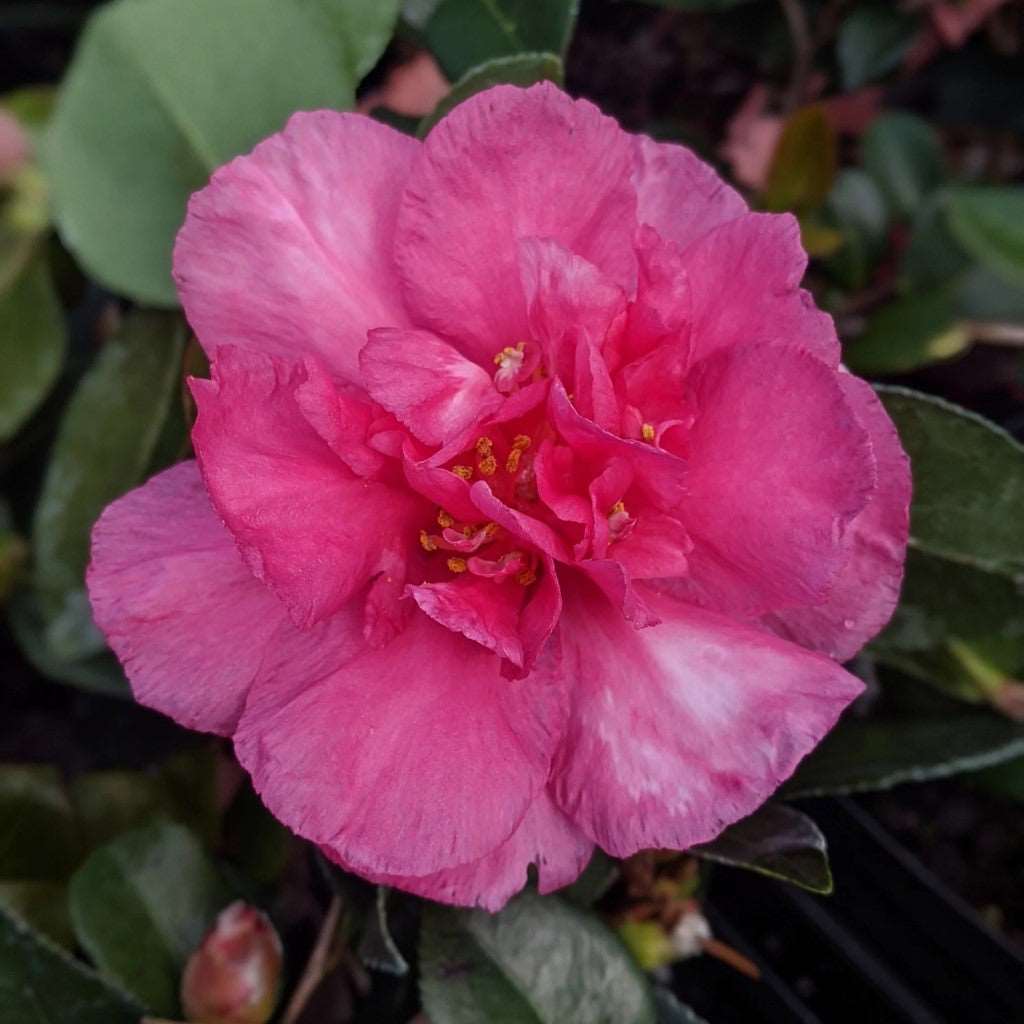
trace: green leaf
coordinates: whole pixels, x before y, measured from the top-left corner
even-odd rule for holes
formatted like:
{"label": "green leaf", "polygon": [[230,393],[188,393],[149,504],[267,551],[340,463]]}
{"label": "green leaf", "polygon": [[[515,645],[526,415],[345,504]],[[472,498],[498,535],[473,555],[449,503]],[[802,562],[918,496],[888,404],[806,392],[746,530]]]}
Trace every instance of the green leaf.
{"label": "green leaf", "polygon": [[839,31],[836,50],[844,90],[852,90],[883,77],[898,67],[917,29],[918,19],[905,14],[890,4],[860,4],[844,19]]}
{"label": "green leaf", "polygon": [[108,770],[89,773],[78,777],[70,785],[70,795],[87,848],[91,849],[111,840],[120,834],[142,825],[153,818],[172,816],[172,805],[169,795],[156,778],[139,772],[116,770]]}
{"label": "green leaf", "polygon": [[66,884],[62,882],[44,881],[0,881],[0,907],[12,913],[40,933],[64,948],[72,949],[74,945],[74,936],[69,913]]}
{"label": "green leaf", "polygon": [[657,1015],[657,1024],[708,1024],[688,1007],[684,1005],[668,990],[659,985],[654,987],[654,998]]}
{"label": "green leaf", "polygon": [[863,167],[873,177],[885,196],[894,215],[911,219],[929,194],[943,182],[945,175],[944,157],[939,137],[925,121],[907,113],[888,113],[877,118],[865,134],[862,144]]}
{"label": "green leaf", "polygon": [[560,891],[560,896],[577,906],[584,909],[588,908],[598,901],[616,881],[619,875],[619,863],[596,846],[586,867],[574,882]]}
{"label": "green leaf", "polygon": [[83,378],[65,412],[51,456],[33,523],[34,583],[38,611],[45,625],[44,643],[56,661],[71,661],[97,654],[105,647],[92,622],[84,581],[92,525],[107,504],[141,482],[154,451],[171,401],[176,398],[186,331],[180,316],[139,310],[128,316],[120,333],[106,343],[95,364]]}
{"label": "green leaf", "polygon": [[33,931],[15,916],[0,907],[0,1003],[5,1024],[139,1024],[140,1010],[129,999],[61,950]]}
{"label": "green leaf", "polygon": [[173,306],[178,303],[170,272],[172,240],[182,221],[188,194],[205,184],[210,172],[280,128],[295,110],[352,107],[357,79],[374,63],[388,40],[397,12],[397,0],[143,0],[120,0],[99,9],[87,24],[57,103],[44,153],[52,183],[58,225],[65,242],[92,276],[112,289],[153,305]]}
{"label": "green leaf", "polygon": [[911,542],[917,549],[992,570],[1014,572],[1024,567],[1024,448],[1005,431],[979,416],[937,398],[894,387],[878,388],[884,405],[897,426],[904,447],[911,460],[914,488],[911,512]]}
{"label": "green leaf", "polygon": [[805,814],[784,804],[768,802],[748,817],[731,825],[713,841],[692,848],[690,852],[705,859],[748,869],[767,876],[786,881],[813,892],[827,894],[832,892],[833,882],[828,860],[825,838],[816,824]]}
{"label": "green leaf", "polygon": [[843,246],[827,263],[829,270],[850,288],[861,288],[867,281],[875,263],[883,251],[888,229],[888,214],[884,198],[871,176],[859,168],[845,168],[838,175],[826,202],[826,212],[843,236]]}
{"label": "green leaf", "polygon": [[579,0],[442,0],[425,27],[425,37],[428,45],[451,80],[460,79],[472,69],[494,58],[524,53],[550,52],[564,57],[575,23]]}
{"label": "green leaf", "polygon": [[1024,285],[1024,186],[957,186],[949,188],[949,226],[959,242],[982,264],[1017,285]]}
{"label": "green leaf", "polygon": [[60,372],[66,347],[66,333],[63,315],[43,252],[38,251],[8,288],[0,293],[0,378],[0,443],[9,440],[48,394]]}
{"label": "green leaf", "polygon": [[78,941],[103,973],[117,980],[152,1012],[172,1017],[178,1013],[178,979],[187,959],[230,896],[194,835],[179,825],[162,822],[124,834],[93,853],[72,878],[70,890],[71,915]]}
{"label": "green leaf", "polygon": [[837,142],[835,134],[821,105],[814,105],[796,111],[786,122],[774,152],[762,201],[766,209],[777,211],[804,211],[816,208],[824,202],[834,181],[837,163]]}
{"label": "green leaf", "polygon": [[654,1024],[651,990],[621,943],[599,920],[554,897],[543,898],[526,891],[494,916],[480,910],[468,911],[430,905],[425,908],[420,953],[422,1006],[433,1024],[584,1024]]}
{"label": "green leaf", "polygon": [[967,329],[957,318],[953,292],[950,288],[941,287],[900,297],[888,303],[872,314],[862,336],[844,346],[844,361],[856,374],[868,376],[904,373],[922,366],[961,355],[971,346],[971,339]]}
{"label": "green leaf", "polygon": [[57,769],[51,765],[28,765],[8,764],[0,766],[0,880],[61,880],[72,871],[80,856],[79,838],[70,801]]}
{"label": "green leaf", "polygon": [[430,129],[456,106],[478,92],[499,84],[527,86],[546,80],[562,85],[563,67],[561,59],[553,53],[523,53],[508,57],[496,58],[470,69],[438,104],[435,110],[421,121],[417,133],[421,138],[426,136]]}

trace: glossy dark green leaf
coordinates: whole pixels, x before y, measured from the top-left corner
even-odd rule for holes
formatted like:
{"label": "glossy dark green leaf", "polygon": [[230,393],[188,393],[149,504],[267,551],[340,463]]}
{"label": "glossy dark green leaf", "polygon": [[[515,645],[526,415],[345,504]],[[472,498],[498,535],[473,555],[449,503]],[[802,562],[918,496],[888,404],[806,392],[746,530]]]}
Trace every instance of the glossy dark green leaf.
{"label": "glossy dark green leaf", "polygon": [[74,935],[70,919],[66,884],[61,881],[0,881],[0,907],[12,913],[26,923],[33,929],[64,948],[71,950],[74,946]]}
{"label": "glossy dark green leaf", "polygon": [[432,905],[425,908],[420,951],[422,1005],[433,1024],[571,1024],[653,1024],[655,1017],[650,988],[618,939],[597,919],[559,899],[540,897],[527,891],[498,913],[458,910]]}
{"label": "glossy dark green leaf", "polygon": [[351,107],[358,78],[375,62],[391,34],[398,7],[396,0],[183,0],[120,0],[99,9],[86,26],[54,113],[45,154],[53,189],[58,225],[65,241],[91,275],[112,289],[151,304],[173,306],[178,302],[170,274],[172,241],[183,218],[188,194],[203,185],[214,169],[282,127],[290,114],[298,110]]}
{"label": "glossy dark green leaf", "polygon": [[17,917],[0,908],[0,1003],[4,1024],[138,1024],[142,1011],[128,997],[31,929]]}
{"label": "glossy dark green leaf", "polygon": [[691,852],[705,859],[748,869],[767,876],[787,881],[813,892],[827,894],[832,891],[833,885],[825,838],[813,820],[801,812],[784,804],[769,802],[748,817],[731,825],[713,841],[692,848]]}
{"label": "glossy dark green leaf", "polygon": [[1024,323],[1024,286],[1013,286],[1004,279],[984,266],[975,265],[964,271],[954,283],[958,313],[967,318],[982,321]]}
{"label": "glossy dark green leaf", "polygon": [[1024,186],[956,186],[949,189],[949,222],[951,230],[959,241],[979,262],[1018,285],[1024,285]]}
{"label": "glossy dark green leaf", "polygon": [[911,219],[929,194],[943,182],[945,175],[944,158],[940,141],[933,128],[920,118],[902,112],[884,114],[876,119],[865,134],[862,144],[863,167],[873,177],[885,196],[894,215]]}
{"label": "glossy dark green leaf", "polygon": [[9,440],[50,391],[61,369],[66,346],[66,333],[63,314],[51,280],[44,253],[39,250],[8,288],[0,293],[0,396],[0,443]]}
{"label": "glossy dark green leaf", "polygon": [[178,1013],[178,980],[185,961],[231,896],[194,835],[180,825],[161,822],[124,834],[94,852],[74,875],[69,892],[73,925],[80,944],[102,972],[115,980],[153,1012],[172,1017]]}
{"label": "glossy dark green leaf", "polygon": [[507,57],[495,58],[471,69],[457,82],[453,85],[451,90],[439,103],[435,110],[421,121],[418,131],[419,137],[424,137],[436,123],[457,105],[477,93],[498,84],[511,84],[525,87],[544,80],[562,84],[563,68],[561,58],[552,53],[523,53]]}
{"label": "glossy dark green leaf", "polygon": [[970,347],[971,339],[967,329],[957,316],[954,295],[951,288],[941,287],[923,292],[916,292],[894,299],[871,315],[863,335],[844,346],[844,362],[857,374],[867,376],[898,374],[911,371],[919,367],[961,355]]}
{"label": "glossy dark green leaf", "polygon": [[766,209],[777,211],[804,211],[816,208],[825,201],[835,178],[837,162],[837,142],[835,134],[821,106],[814,105],[795,112],[785,123],[771,162],[762,201]]}
{"label": "glossy dark green leaf", "polygon": [[893,4],[871,3],[856,4],[840,25],[836,46],[836,52],[844,90],[852,90],[883,77],[898,67],[918,27],[918,19],[901,11]]}
{"label": "glossy dark green leaf", "polygon": [[902,255],[897,272],[898,285],[905,294],[931,290],[941,287],[953,290],[957,279],[971,267],[971,259],[949,230],[947,213],[948,189],[940,188],[922,202],[913,219],[910,238]]}
{"label": "glossy dark green leaf", "polygon": [[1002,429],[983,418],[943,400],[902,389],[886,387],[879,389],[880,396],[895,424],[911,461],[914,489],[911,513],[911,540],[917,549],[994,570],[1016,572],[1024,566],[1024,447]]}
{"label": "glossy dark green leaf", "polygon": [[96,362],[82,380],[64,415],[49,463],[33,524],[34,584],[38,611],[45,625],[44,641],[51,657],[59,661],[74,661],[100,653],[105,645],[93,625],[84,585],[91,527],[105,506],[143,480],[171,402],[176,399],[186,329],[181,318],[174,314],[139,311],[128,315],[119,334],[106,343]]}
{"label": "glossy dark green leaf", "polygon": [[84,774],[73,780],[69,787],[71,799],[87,848],[91,849],[113,839],[122,833],[138,827],[157,817],[167,817],[172,815],[172,800],[157,778],[144,773],[120,770],[106,770]]}
{"label": "glossy dark green leaf", "polygon": [[51,765],[0,764],[0,880],[59,880],[66,877],[78,862],[81,848],[73,811],[65,788],[57,769]]}
{"label": "glossy dark green leaf", "polygon": [[247,781],[241,787],[226,813],[224,822],[225,854],[244,876],[259,885],[268,885],[280,876],[298,842],[297,837],[271,815]]}
{"label": "glossy dark green leaf", "polygon": [[524,53],[551,53],[564,56],[576,20],[578,0],[442,0],[425,26],[425,36],[428,45],[451,80],[459,79],[472,69],[494,58]]}
{"label": "glossy dark green leaf", "polygon": [[873,178],[860,168],[845,168],[838,175],[826,202],[826,213],[842,234],[843,244],[827,264],[830,271],[849,287],[858,288],[866,284],[875,263],[883,251],[888,227],[888,213],[885,201]]}
{"label": "glossy dark green leaf", "polygon": [[683,1004],[669,991],[659,985],[654,987],[654,1000],[656,1008],[657,1024],[708,1024],[705,1020],[697,1015],[693,1010]]}
{"label": "glossy dark green leaf", "polygon": [[585,869],[573,883],[560,891],[561,897],[582,908],[588,908],[598,901],[616,881],[619,875],[619,863],[599,848],[596,847]]}

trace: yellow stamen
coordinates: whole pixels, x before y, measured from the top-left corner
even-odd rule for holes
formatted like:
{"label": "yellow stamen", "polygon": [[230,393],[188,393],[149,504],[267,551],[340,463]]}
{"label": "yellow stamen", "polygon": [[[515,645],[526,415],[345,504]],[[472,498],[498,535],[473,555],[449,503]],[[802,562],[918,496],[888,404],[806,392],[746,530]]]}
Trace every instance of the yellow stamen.
{"label": "yellow stamen", "polygon": [[516,582],[523,586],[528,586],[535,582],[537,578],[536,573],[531,569],[527,569],[516,576]]}
{"label": "yellow stamen", "polygon": [[521,354],[524,350],[525,346],[525,342],[519,342],[514,346],[507,346],[495,354],[493,361],[495,365],[501,365],[503,360]]}
{"label": "yellow stamen", "polygon": [[648,442],[651,442],[655,439],[656,433],[654,426],[649,423],[643,423],[641,430],[643,439]]}
{"label": "yellow stamen", "polygon": [[491,476],[496,472],[497,466],[497,462],[495,458],[492,454],[488,454],[479,460],[478,465],[480,473],[485,476]]}
{"label": "yellow stamen", "polygon": [[442,509],[438,512],[436,521],[439,526],[443,528],[448,528],[453,526],[455,522],[454,518],[448,513]]}
{"label": "yellow stamen", "polygon": [[513,447],[510,451],[507,457],[505,467],[507,472],[512,473],[517,471],[522,454],[522,449]]}
{"label": "yellow stamen", "polygon": [[432,552],[437,550],[437,545],[427,532],[426,530],[421,530],[419,537],[420,543],[424,550],[428,552]]}
{"label": "yellow stamen", "polygon": [[457,476],[467,481],[471,479],[473,475],[473,469],[471,466],[459,464],[452,467],[452,472]]}
{"label": "yellow stamen", "polygon": [[476,440],[475,448],[478,455],[485,457],[491,454],[493,447],[493,441],[488,437],[482,436]]}
{"label": "yellow stamen", "polygon": [[621,514],[626,514],[625,503],[621,500],[613,504],[610,515]]}
{"label": "yellow stamen", "polygon": [[466,537],[470,537],[474,535],[475,529],[472,525],[467,524],[458,528],[460,533]]}
{"label": "yellow stamen", "polygon": [[497,523],[489,522],[481,529],[486,540],[491,540],[497,534],[499,527]]}
{"label": "yellow stamen", "polygon": [[526,450],[531,446],[532,440],[528,435],[520,434],[514,438],[512,446],[513,449]]}
{"label": "yellow stamen", "polygon": [[464,573],[467,569],[467,563],[465,559],[457,557],[450,557],[447,561],[447,566],[452,573]]}

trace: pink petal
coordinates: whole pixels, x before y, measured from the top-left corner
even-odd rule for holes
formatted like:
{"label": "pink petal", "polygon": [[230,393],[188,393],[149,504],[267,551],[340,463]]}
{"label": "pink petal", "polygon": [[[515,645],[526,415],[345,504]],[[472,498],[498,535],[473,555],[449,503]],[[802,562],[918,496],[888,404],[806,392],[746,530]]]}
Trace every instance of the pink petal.
{"label": "pink petal", "polygon": [[484,518],[494,522],[528,545],[536,548],[545,554],[561,561],[569,561],[569,553],[564,542],[548,525],[533,517],[510,507],[493,494],[488,484],[482,480],[478,480],[470,486],[471,499]]}
{"label": "pink petal", "polygon": [[661,623],[642,630],[633,630],[599,594],[567,588],[562,632],[563,671],[571,683],[570,722],[553,769],[553,792],[560,807],[587,835],[614,856],[628,856],[643,848],[683,849],[708,840],[762,803],[832,726],[842,710],[862,690],[862,684],[828,659],[756,630],[644,589]]}
{"label": "pink petal", "polygon": [[659,143],[645,136],[635,137],[635,165],[634,178],[638,199],[637,219],[639,223],[653,226],[662,237],[683,246],[687,245],[718,225],[739,217],[747,212],[747,205],[739,194],[725,183],[717,173],[686,148],[675,144]]}
{"label": "pink petal", "polygon": [[370,327],[409,325],[390,258],[398,200],[418,145],[415,141],[371,119],[357,115],[320,111],[293,115],[284,130],[261,143],[249,155],[236,158],[216,172],[207,186],[193,196],[174,250],[174,276],[188,318],[208,354],[221,344],[233,344],[293,358],[315,352],[340,378],[358,380],[357,356]]}
{"label": "pink petal", "polygon": [[873,389],[863,381],[843,372],[838,380],[860,423],[870,434],[876,466],[878,485],[867,507],[859,514],[845,534],[847,560],[822,605],[780,611],[765,620],[779,635],[843,661],[848,660],[887,623],[898,601],[907,543],[911,489],[910,466],[894,427]]}
{"label": "pink petal", "polygon": [[213,381],[192,381],[199,412],[192,438],[203,475],[215,507],[233,533],[251,570],[280,597],[301,629],[333,614],[376,572],[393,567],[394,559],[416,539],[416,515],[424,513],[425,503],[405,492],[355,476],[314,428],[306,414],[312,405],[333,409],[336,398],[329,382],[310,362],[295,363],[229,348],[219,350],[213,366]]}
{"label": "pink petal", "polygon": [[371,331],[366,345],[360,353],[359,362],[364,385],[374,400],[391,412],[424,443],[439,445],[498,409],[504,400],[493,386],[491,376],[444,341],[427,331],[383,328]]}
{"label": "pink petal", "polygon": [[[237,754],[270,810],[298,834],[329,847],[356,871],[421,876],[484,857],[512,835],[548,777],[550,758],[564,721],[564,699],[557,685],[528,681],[512,684],[499,673],[500,661],[493,653],[417,613],[403,632],[384,649],[367,652],[336,669],[324,665],[322,675],[310,675],[302,665],[261,674],[254,685],[235,738]],[[297,688],[297,678],[310,681]]]}
{"label": "pink petal", "polygon": [[[544,790],[533,802],[512,836],[480,860],[423,876],[370,875],[371,881],[405,890],[428,899],[461,906],[477,906],[495,913],[526,884],[529,865],[537,865],[539,893],[547,894],[572,883],[587,865],[594,846],[557,808]],[[324,852],[345,867],[350,867],[326,846]]]}
{"label": "pink petal", "polygon": [[694,362],[721,348],[749,342],[781,343],[805,349],[832,366],[839,364],[840,347],[831,317],[815,308],[811,295],[799,288],[808,260],[801,245],[798,221],[790,214],[748,214],[719,226],[687,248],[683,256],[692,303],[691,358]]}
{"label": "pink petal", "polygon": [[234,729],[266,645],[293,631],[284,606],[247,569],[230,535],[213,511],[194,461],[173,466],[107,507],[92,531],[92,558],[86,579],[95,620],[123,665],[137,700],[166,714],[187,727],[228,735]]}
{"label": "pink petal", "polygon": [[628,136],[587,101],[574,101],[546,82],[524,90],[505,85],[489,89],[458,105],[428,136],[410,176],[402,202],[395,250],[408,304],[417,321],[456,341],[470,357],[486,365],[498,350],[528,338],[528,320],[518,269],[518,241],[528,237],[549,238],[595,265],[617,285],[630,289],[635,274],[631,242],[635,228],[635,197],[631,183],[632,147]]}
{"label": "pink petal", "polygon": [[696,416],[688,438],[689,494],[677,512],[695,544],[689,555],[690,574],[677,591],[707,606],[742,615],[820,602],[846,557],[841,538],[848,525],[865,506],[874,487],[874,467],[869,438],[846,399],[837,374],[813,356],[792,347],[747,345],[718,352],[698,365],[688,378]]}

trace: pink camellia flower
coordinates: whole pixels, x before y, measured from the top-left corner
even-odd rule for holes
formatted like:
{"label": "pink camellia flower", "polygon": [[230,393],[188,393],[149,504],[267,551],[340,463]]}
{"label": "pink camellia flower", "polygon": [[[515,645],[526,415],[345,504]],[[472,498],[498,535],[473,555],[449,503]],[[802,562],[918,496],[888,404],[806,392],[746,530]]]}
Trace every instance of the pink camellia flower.
{"label": "pink camellia flower", "polygon": [[522,886],[532,863],[542,892],[574,880],[597,844],[618,857],[649,847],[688,849],[758,807],[832,725],[862,685],[839,666],[885,623],[896,601],[906,541],[909,471],[892,426],[869,386],[842,370],[833,324],[798,286],[806,263],[793,217],[758,214],[686,149],[626,134],[589,104],[547,86],[493,88],[461,104],[420,143],[358,114],[297,113],[284,130],[218,171],[192,200],[175,248],[175,276],[188,318],[212,359],[213,380],[194,380],[196,461],[178,465],[111,505],[95,527],[89,584],[96,620],[125,667],[138,699],[188,726],[233,737],[238,757],[271,811],[348,870],[439,900],[496,909]]}

